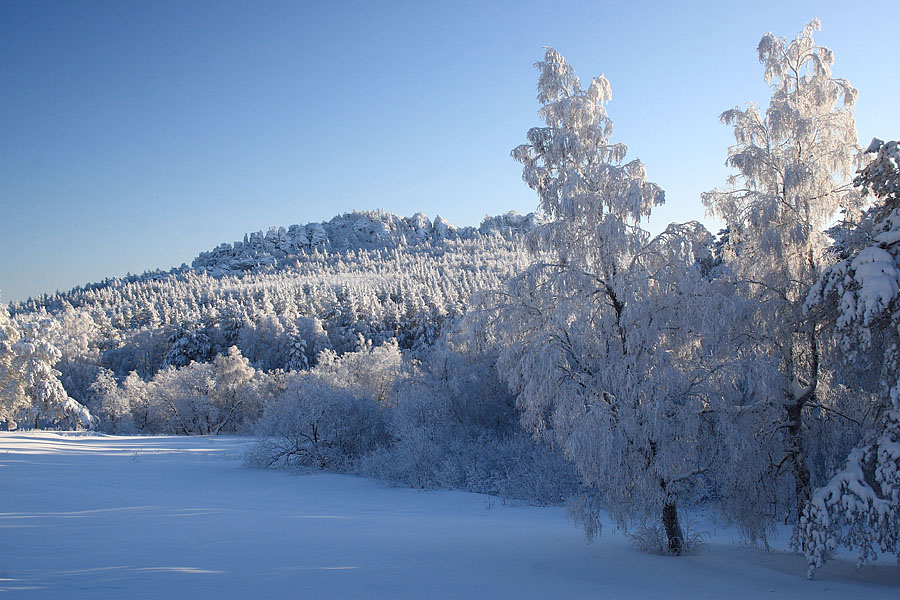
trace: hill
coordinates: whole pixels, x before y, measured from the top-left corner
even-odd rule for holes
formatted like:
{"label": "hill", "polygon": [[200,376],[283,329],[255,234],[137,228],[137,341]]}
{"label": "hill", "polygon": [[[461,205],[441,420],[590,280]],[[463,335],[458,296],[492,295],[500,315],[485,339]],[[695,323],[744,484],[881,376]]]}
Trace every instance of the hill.
{"label": "hill", "polygon": [[190,266],[110,279],[11,305],[11,311],[18,323],[40,322],[63,356],[57,365],[67,392],[81,402],[87,398],[100,369],[109,369],[120,379],[133,371],[147,380],[167,365],[182,366],[194,361],[207,362],[236,345],[254,367],[266,371],[314,365],[320,352],[327,350],[339,355],[357,349],[361,340],[377,346],[394,338],[404,350],[424,349],[435,341],[444,322],[464,313],[472,293],[497,286],[523,266],[522,236],[540,222],[534,214],[487,217],[480,227],[457,228],[438,216],[432,221],[422,213],[406,218],[378,210],[339,215],[327,222],[274,228],[245,235],[242,241],[223,244],[194,258]]}

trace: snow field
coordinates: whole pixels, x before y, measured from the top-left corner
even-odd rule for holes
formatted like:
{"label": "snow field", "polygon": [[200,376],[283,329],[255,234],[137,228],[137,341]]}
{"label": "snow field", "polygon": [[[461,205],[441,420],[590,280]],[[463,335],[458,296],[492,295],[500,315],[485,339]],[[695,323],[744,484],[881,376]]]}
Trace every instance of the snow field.
{"label": "snow field", "polygon": [[243,467],[242,454],[251,440],[237,437],[120,437],[33,432],[0,434],[0,472],[3,476],[0,512],[0,590],[12,598],[512,598],[900,598],[900,568],[884,563],[858,571],[844,560],[829,561],[812,582],[805,579],[805,559],[785,553],[767,554],[738,545],[731,530],[716,531],[703,555],[674,558],[646,555],[633,550],[628,539],[608,522],[598,543],[586,545],[581,530],[565,520],[562,509],[509,505],[497,498],[461,492],[421,492],[351,476],[324,474],[298,476]]}

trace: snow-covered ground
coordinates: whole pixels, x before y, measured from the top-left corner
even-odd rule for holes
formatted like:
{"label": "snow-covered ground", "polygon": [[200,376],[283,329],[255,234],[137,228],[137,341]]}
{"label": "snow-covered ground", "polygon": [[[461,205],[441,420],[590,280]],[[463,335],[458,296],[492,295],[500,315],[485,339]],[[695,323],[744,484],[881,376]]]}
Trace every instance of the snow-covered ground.
{"label": "snow-covered ground", "polygon": [[806,581],[804,560],[786,553],[767,554],[735,544],[731,531],[714,532],[703,555],[675,558],[646,555],[633,550],[625,537],[608,525],[596,544],[586,545],[581,531],[565,520],[562,509],[504,505],[499,499],[461,492],[426,492],[395,488],[361,478],[328,474],[298,476],[243,467],[240,457],[248,441],[242,438],[116,437],[34,433],[0,433],[0,590],[15,598],[778,598],[900,598],[900,569],[889,563],[856,571],[849,561],[829,562],[814,581]]}

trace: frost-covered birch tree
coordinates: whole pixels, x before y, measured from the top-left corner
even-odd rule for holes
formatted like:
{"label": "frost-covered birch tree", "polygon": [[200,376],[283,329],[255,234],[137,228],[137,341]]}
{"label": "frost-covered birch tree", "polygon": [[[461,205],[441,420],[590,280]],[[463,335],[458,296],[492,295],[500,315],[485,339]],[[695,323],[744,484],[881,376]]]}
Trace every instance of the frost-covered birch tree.
{"label": "frost-covered birch tree", "polygon": [[611,96],[609,81],[600,75],[584,89],[569,63],[551,47],[537,67],[540,72],[538,94],[544,126],[529,129],[526,143],[514,149],[511,156],[523,165],[523,179],[540,196],[540,208],[551,221],[535,230],[529,240],[534,262],[499,295],[486,297],[476,327],[483,328],[501,346],[498,367],[515,394],[525,427],[562,447],[593,494],[572,505],[575,518],[583,522],[589,538],[599,531],[598,507],[606,508],[622,524],[651,519],[664,524],[668,553],[679,554],[683,549],[683,536],[676,505],[696,492],[717,456],[712,412],[701,389],[704,380],[688,368],[702,352],[701,328],[695,326],[697,306],[689,307],[689,287],[702,285],[701,259],[707,255],[708,233],[698,224],[674,225],[652,240],[639,221],[665,200],[662,188],[648,181],[643,164],[637,160],[625,161],[626,145],[609,141],[613,126],[605,107]]}
{"label": "frost-covered birch tree", "polygon": [[705,193],[702,198],[710,214],[726,222],[729,232],[730,263],[735,272],[735,283],[743,295],[756,303],[755,351],[761,360],[773,360],[779,377],[774,389],[760,389],[756,409],[774,422],[764,430],[746,433],[766,442],[759,455],[769,459],[769,478],[788,478],[793,491],[790,503],[797,518],[810,497],[811,483],[809,426],[829,403],[830,391],[823,368],[822,347],[816,323],[802,308],[809,291],[829,264],[825,250],[829,242],[823,231],[839,209],[858,203],[859,196],[850,185],[858,143],[852,109],[858,93],[846,80],[832,76],[833,53],[815,43],[813,33],[821,25],[814,19],[791,41],[766,33],[758,45],[758,54],[773,95],[765,112],[753,105],[724,112],[720,119],[733,128],[736,143],[729,148],[726,164],[737,170],[729,179],[730,187]]}

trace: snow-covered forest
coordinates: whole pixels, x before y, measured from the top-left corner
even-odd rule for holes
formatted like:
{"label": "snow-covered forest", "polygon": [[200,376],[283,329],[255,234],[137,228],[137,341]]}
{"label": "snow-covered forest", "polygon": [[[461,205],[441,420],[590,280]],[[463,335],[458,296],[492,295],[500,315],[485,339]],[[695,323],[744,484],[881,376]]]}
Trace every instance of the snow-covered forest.
{"label": "snow-covered forest", "polygon": [[723,229],[713,234],[698,222],[674,223],[652,236],[644,221],[666,198],[646,167],[612,136],[611,82],[601,75],[584,84],[563,56],[550,47],[537,65],[540,124],[511,153],[538,198],[536,214],[487,217],[479,228],[457,228],[441,218],[358,211],[321,223],[270,228],[200,254],[189,266],[113,279],[0,307],[0,427],[7,429],[93,429],[109,434],[254,435],[246,457],[252,466],[360,474],[417,488],[460,489],[546,505],[563,505],[589,538],[602,537],[604,521],[633,532],[637,544],[647,552],[678,555],[702,551],[700,538],[687,530],[684,512],[702,508],[763,546],[783,523],[790,524],[792,548],[805,556],[809,578],[840,549],[855,552],[860,565],[900,551],[900,149],[896,140],[859,145],[854,119],[855,87],[832,70],[835,54],[814,42],[815,20],[791,40],[766,33],[757,52],[771,96],[768,106],[744,105],[721,114],[735,141],[723,154],[734,175],[702,198]]}

